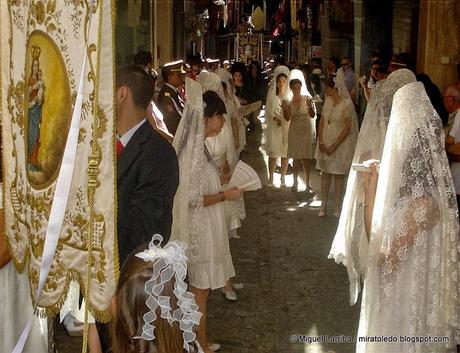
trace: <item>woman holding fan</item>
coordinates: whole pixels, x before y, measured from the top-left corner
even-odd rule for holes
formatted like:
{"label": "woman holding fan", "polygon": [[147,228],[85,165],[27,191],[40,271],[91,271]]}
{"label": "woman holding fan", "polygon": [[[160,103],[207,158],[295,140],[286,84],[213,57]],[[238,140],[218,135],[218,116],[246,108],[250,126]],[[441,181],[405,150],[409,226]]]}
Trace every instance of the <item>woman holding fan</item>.
{"label": "woman holding fan", "polygon": [[175,197],[173,212],[173,221],[171,238],[183,241],[188,245],[188,253],[189,263],[188,274],[191,291],[195,296],[199,311],[203,314],[197,334],[197,338],[205,353],[211,353],[220,348],[219,344],[209,344],[206,331],[206,322],[207,302],[210,290],[222,288],[235,273],[230,252],[224,202],[238,200],[243,192],[237,188],[231,188],[223,192],[218,170],[213,162],[212,156],[205,146],[205,138],[219,134],[225,122],[223,116],[226,112],[225,104],[215,91],[208,91],[204,93],[200,83],[186,78],[187,101],[184,112],[173,142],[179,159],[180,179],[179,187]]}

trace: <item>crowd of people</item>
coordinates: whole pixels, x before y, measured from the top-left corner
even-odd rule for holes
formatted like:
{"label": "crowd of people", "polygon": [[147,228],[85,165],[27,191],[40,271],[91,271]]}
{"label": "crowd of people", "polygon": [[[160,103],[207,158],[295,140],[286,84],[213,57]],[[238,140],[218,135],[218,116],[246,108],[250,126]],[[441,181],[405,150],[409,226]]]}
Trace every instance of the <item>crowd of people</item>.
{"label": "crowd of people", "polygon": [[[209,339],[206,331],[207,303],[211,291],[220,289],[226,300],[237,301],[240,284],[231,282],[235,275],[229,239],[238,237],[237,230],[246,216],[243,190],[227,185],[246,145],[246,134],[254,131],[261,106],[265,108],[268,168],[268,188],[273,188],[277,162],[280,158],[280,188],[287,187],[285,178],[291,159],[293,175],[292,191],[299,192],[299,173],[303,170],[307,194],[316,194],[310,183],[310,174],[314,167],[321,173],[319,218],[327,217],[330,184],[334,178],[334,214],[339,223],[329,256],[347,267],[350,283],[350,303],[354,305],[363,286],[358,336],[445,336],[451,338],[448,344],[421,344],[358,342],[357,352],[427,352],[453,352],[459,339],[459,282],[458,204],[460,195],[460,82],[450,85],[442,96],[426,75],[415,76],[404,53],[386,61],[378,52],[369,56],[370,76],[360,78],[353,72],[350,58],[331,58],[324,73],[319,66],[266,62],[263,69],[256,61],[249,64],[222,62],[218,60],[174,62],[163,65],[160,77],[153,68],[150,52],[136,54],[134,64],[118,67],[116,80],[117,138],[118,240],[121,275],[111,308],[114,317],[109,325],[96,322],[90,325],[89,348],[92,353],[112,351],[116,353],[137,352],[177,353],[187,351],[213,353],[221,347]],[[365,101],[364,115],[360,110],[360,99]],[[451,174],[445,148],[451,161]]]}

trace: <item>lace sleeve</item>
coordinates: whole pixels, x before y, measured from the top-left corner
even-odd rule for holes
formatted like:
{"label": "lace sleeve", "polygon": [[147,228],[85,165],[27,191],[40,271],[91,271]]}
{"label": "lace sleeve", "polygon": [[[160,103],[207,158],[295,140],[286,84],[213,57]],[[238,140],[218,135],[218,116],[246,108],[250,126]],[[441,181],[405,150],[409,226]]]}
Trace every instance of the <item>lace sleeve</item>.
{"label": "lace sleeve", "polygon": [[[407,207],[404,213],[402,222],[391,239],[387,244],[383,244],[379,257],[379,264],[384,273],[391,273],[405,260],[409,251],[418,240],[418,238],[433,230],[440,220],[440,210],[435,198],[426,195],[412,201]],[[395,205],[397,209],[401,205]]]}

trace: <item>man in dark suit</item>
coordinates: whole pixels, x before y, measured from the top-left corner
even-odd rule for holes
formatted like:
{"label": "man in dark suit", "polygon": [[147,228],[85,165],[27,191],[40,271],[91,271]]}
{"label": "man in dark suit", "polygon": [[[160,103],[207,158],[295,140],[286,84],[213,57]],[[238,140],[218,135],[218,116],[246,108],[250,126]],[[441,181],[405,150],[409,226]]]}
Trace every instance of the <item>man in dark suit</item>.
{"label": "man in dark suit", "polygon": [[158,233],[162,235],[165,243],[169,240],[172,221],[172,206],[174,197],[178,184],[179,174],[177,156],[172,146],[167,142],[154,130],[146,119],[146,110],[153,95],[153,82],[143,69],[133,65],[126,65],[117,70],[117,131],[119,138],[117,142],[118,160],[117,180],[118,200],[118,218],[117,227],[120,265],[129,253],[141,244],[149,242],[153,234]]}
{"label": "man in dark suit", "polygon": [[[147,109],[154,92],[154,87],[152,79],[143,67],[135,65],[126,65],[117,69],[116,84],[117,132],[117,196],[118,200],[117,227],[119,262],[121,266],[127,256],[139,246],[145,244],[145,248],[155,233],[162,234],[165,245],[170,237],[172,221],[172,206],[175,193],[178,185],[179,173],[177,157],[175,151],[171,145],[155,131],[146,119]],[[89,340],[90,352],[110,352],[110,344],[107,325],[97,322],[97,332],[94,326],[90,325]]]}
{"label": "man in dark suit", "polygon": [[162,69],[162,76],[164,83],[158,95],[157,102],[158,107],[163,114],[165,123],[170,133],[174,135],[179,124],[185,104],[179,93],[178,89],[183,85],[183,76],[186,72],[183,61],[177,61],[165,64]]}

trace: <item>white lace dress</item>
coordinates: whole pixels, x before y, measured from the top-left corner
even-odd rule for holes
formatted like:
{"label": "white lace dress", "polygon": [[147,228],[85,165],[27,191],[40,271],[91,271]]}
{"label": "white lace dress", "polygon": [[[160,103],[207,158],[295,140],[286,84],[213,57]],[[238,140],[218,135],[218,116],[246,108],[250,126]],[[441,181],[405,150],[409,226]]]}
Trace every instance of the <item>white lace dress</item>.
{"label": "white lace dress", "polygon": [[[196,240],[196,248],[197,254],[196,259],[190,259],[188,266],[188,272],[190,284],[197,288],[204,289],[211,288],[212,290],[223,287],[229,279],[235,276],[235,272],[232,261],[230,251],[224,203],[217,203],[204,208],[202,224],[203,233]],[[219,177],[216,168],[213,163],[206,160],[204,164],[204,180],[206,181],[204,187],[204,195],[210,195],[215,194],[222,190]]]}
{"label": "white lace dress", "polygon": [[[335,143],[345,125],[346,119],[353,119],[353,112],[354,108],[350,100],[343,99],[336,106],[332,98],[328,97],[324,104],[322,113],[323,125],[322,136],[324,144],[328,146]],[[317,168],[322,171],[327,173],[340,175],[348,173],[352,162],[356,141],[356,136],[352,133],[353,129],[352,130],[334,152],[329,155],[319,150],[319,143],[316,149],[315,157],[317,161]]]}

